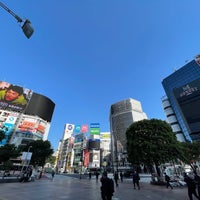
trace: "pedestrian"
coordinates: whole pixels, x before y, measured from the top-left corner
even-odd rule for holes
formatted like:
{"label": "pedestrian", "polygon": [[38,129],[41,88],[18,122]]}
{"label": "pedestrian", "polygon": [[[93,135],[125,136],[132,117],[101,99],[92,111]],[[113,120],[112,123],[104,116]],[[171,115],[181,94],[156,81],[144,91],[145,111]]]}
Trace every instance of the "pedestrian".
{"label": "pedestrian", "polygon": [[52,178],[52,182],[53,181],[55,174],[55,172],[53,168],[51,174]]}
{"label": "pedestrian", "polygon": [[121,182],[123,182],[123,172],[121,170],[120,175]]}
{"label": "pedestrian", "polygon": [[170,177],[165,173],[164,173],[166,184],[167,189],[169,186],[172,190],[173,189],[172,185],[170,183]]}
{"label": "pedestrian", "polygon": [[107,172],[103,172],[102,176],[100,180],[102,185],[101,186],[101,194],[102,200],[112,200],[112,198],[114,191],[114,184],[113,180],[107,177]]}
{"label": "pedestrian", "polygon": [[39,179],[43,178],[42,177],[42,171],[43,170],[39,171]]}
{"label": "pedestrian", "polygon": [[27,170],[27,175],[28,181],[31,181],[32,172],[33,170],[31,166],[29,166]]}
{"label": "pedestrian", "polygon": [[133,176],[133,180],[134,188],[135,190],[137,185],[138,190],[140,190],[140,186],[139,181],[140,181],[140,177],[137,171],[134,171]]}
{"label": "pedestrian", "polygon": [[96,174],[96,181],[98,181],[99,176],[99,172],[97,170],[95,176]]}
{"label": "pedestrian", "polygon": [[196,185],[194,179],[193,179],[190,177],[185,173],[184,174],[184,181],[186,182],[188,189],[188,195],[190,200],[193,200],[193,194],[198,200],[199,198],[199,197],[196,192]]}
{"label": "pedestrian", "polygon": [[92,175],[90,171],[89,174],[89,179],[91,179]]}
{"label": "pedestrian", "polygon": [[115,171],[114,174],[114,178],[116,186],[117,188],[118,186],[118,184],[119,176],[117,171]]}
{"label": "pedestrian", "polygon": [[198,173],[195,171],[194,174],[194,179],[197,186],[198,197],[199,196],[200,198],[200,176],[196,174]]}

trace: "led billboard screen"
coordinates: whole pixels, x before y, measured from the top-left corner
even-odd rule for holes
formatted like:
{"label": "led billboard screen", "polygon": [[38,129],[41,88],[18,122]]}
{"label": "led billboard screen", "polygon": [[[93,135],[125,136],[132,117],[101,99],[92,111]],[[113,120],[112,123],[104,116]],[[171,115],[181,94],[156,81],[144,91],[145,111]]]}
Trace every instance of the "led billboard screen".
{"label": "led billboard screen", "polygon": [[90,151],[91,150],[99,150],[100,148],[100,139],[89,139],[88,146]]}
{"label": "led billboard screen", "polygon": [[1,81],[0,84],[0,109],[14,111],[21,112],[25,110],[26,106],[27,106],[32,94],[32,91],[28,89],[23,88],[19,86],[15,85],[5,82]]}
{"label": "led billboard screen", "polygon": [[52,117],[55,105],[50,99],[44,96],[39,94],[33,93],[31,97],[31,99],[25,111],[25,114],[32,115],[34,115],[38,116],[43,119],[49,122],[51,122]]}
{"label": "led billboard screen", "polygon": [[46,122],[43,120],[37,117],[33,116],[26,116],[24,115],[21,120],[17,127],[16,126],[16,131],[22,133],[37,135],[38,137],[43,138],[43,136],[45,132],[47,126],[47,122]]}
{"label": "led billboard screen", "polygon": [[6,111],[0,111],[0,130],[5,134],[6,138],[1,141],[0,144],[0,145],[4,145],[9,141],[9,137],[12,133],[14,126],[15,123],[19,114],[14,112]]}
{"label": "led billboard screen", "polygon": [[91,123],[90,126],[90,134],[93,135],[99,135],[100,133],[100,124],[98,123]]}
{"label": "led billboard screen", "polygon": [[198,79],[183,86],[178,88],[174,89],[174,94],[180,107],[183,114],[187,122],[191,132],[191,134],[199,133],[200,131],[200,114],[199,110],[200,106],[200,79]]}

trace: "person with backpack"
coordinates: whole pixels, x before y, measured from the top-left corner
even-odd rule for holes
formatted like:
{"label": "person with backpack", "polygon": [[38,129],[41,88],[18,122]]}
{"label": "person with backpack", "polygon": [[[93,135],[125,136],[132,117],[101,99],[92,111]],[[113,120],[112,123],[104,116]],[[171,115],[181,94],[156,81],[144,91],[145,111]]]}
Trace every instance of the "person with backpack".
{"label": "person with backpack", "polygon": [[112,200],[112,198],[114,191],[114,181],[111,179],[107,177],[107,172],[103,172],[102,176],[100,180],[102,185],[101,186],[101,192],[102,200]]}
{"label": "person with backpack", "polygon": [[170,177],[165,173],[164,173],[166,184],[167,189],[169,186],[172,190],[173,189],[172,185],[170,183]]}

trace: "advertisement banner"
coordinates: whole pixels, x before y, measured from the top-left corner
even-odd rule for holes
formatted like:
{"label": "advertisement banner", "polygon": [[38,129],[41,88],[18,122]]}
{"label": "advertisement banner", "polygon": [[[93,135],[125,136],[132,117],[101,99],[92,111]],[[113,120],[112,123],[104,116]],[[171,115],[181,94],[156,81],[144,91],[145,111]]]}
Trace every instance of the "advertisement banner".
{"label": "advertisement banner", "polygon": [[21,160],[26,161],[31,160],[32,154],[32,152],[22,152]]}
{"label": "advertisement banner", "polygon": [[81,130],[82,133],[87,133],[88,131],[88,125],[82,125]]}
{"label": "advertisement banner", "polygon": [[42,120],[40,120],[36,128],[37,132],[39,132],[43,134],[44,134],[47,126],[47,122]]}
{"label": "advertisement banner", "polygon": [[16,132],[29,134],[33,134],[38,137],[43,138],[44,135],[47,127],[47,122],[43,120],[38,117],[24,115],[21,120],[17,127],[17,128]]}
{"label": "advertisement banner", "polygon": [[29,132],[33,133],[37,131],[36,130],[37,119],[32,117],[24,116],[20,122],[17,128],[21,131],[24,132],[28,131]]}
{"label": "advertisement banner", "polygon": [[81,126],[79,125],[75,125],[74,129],[74,133],[77,134],[81,132]]}
{"label": "advertisement banner", "polygon": [[1,132],[2,130],[6,137],[6,138],[1,141],[0,144],[1,145],[6,145],[4,144],[8,143],[9,137],[9,135],[11,135],[14,125],[15,124],[4,123],[2,127],[0,128],[1,130]]}
{"label": "advertisement banner", "polygon": [[99,135],[100,133],[100,124],[98,123],[91,123],[90,126],[90,134],[93,135]]}
{"label": "advertisement banner", "polygon": [[65,126],[64,135],[63,139],[66,140],[64,139],[70,138],[74,130],[74,125],[72,124],[66,124]]}
{"label": "advertisement banner", "polygon": [[32,93],[32,91],[28,89],[26,89],[16,85],[12,85],[12,84],[6,82],[0,81],[0,109],[9,110],[20,112],[24,111],[31,97]]}

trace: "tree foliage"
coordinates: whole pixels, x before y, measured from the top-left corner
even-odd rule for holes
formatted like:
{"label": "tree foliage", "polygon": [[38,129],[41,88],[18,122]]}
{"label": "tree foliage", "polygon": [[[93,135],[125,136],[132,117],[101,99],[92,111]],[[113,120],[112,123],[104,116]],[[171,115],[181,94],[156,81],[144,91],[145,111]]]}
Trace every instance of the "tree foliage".
{"label": "tree foliage", "polygon": [[38,140],[34,141],[33,141],[28,144],[26,144],[28,145],[24,147],[23,146],[22,151],[28,152],[27,151],[31,145],[30,152],[32,152],[32,156],[31,159],[30,164],[34,166],[41,166],[43,167],[45,165],[46,161],[53,153],[53,149],[51,147],[51,143],[49,141]]}
{"label": "tree foliage", "polygon": [[128,128],[126,132],[127,142],[127,152],[129,161],[134,165],[143,164],[150,166],[155,164],[157,171],[158,175],[160,175],[158,168],[160,164],[176,159],[180,153],[179,143],[176,138],[175,134],[172,131],[171,127],[164,121],[156,119],[146,120],[146,119],[141,121],[135,122]]}
{"label": "tree foliage", "polygon": [[191,143],[181,143],[182,152],[184,152],[181,155],[181,160],[185,163],[191,166],[192,169],[195,170],[197,160],[198,162],[200,158],[200,147],[199,142],[193,142]]}
{"label": "tree foliage", "polygon": [[18,148],[13,144],[7,144],[5,145],[0,147],[0,162],[4,162],[3,163],[7,161],[11,158],[18,158],[16,157],[20,156],[20,152]]}
{"label": "tree foliage", "polygon": [[56,159],[56,157],[54,156],[49,156],[51,157],[47,158],[46,162],[52,164],[50,165],[55,165]]}

